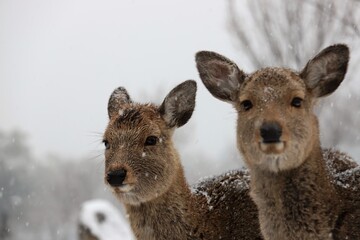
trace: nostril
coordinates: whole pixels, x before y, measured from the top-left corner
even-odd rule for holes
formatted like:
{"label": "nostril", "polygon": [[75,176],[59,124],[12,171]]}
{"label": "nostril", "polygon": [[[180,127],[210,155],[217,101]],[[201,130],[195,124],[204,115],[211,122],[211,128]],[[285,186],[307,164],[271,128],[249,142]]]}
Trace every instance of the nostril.
{"label": "nostril", "polygon": [[112,171],[108,173],[106,179],[107,181],[110,185],[115,187],[120,186],[122,185],[124,180],[125,180],[127,171],[124,169],[119,169],[121,170]]}
{"label": "nostril", "polygon": [[265,123],[261,126],[260,130],[260,134],[262,138],[264,143],[275,143],[280,142],[280,138],[282,134],[282,129],[280,125],[278,123],[274,122],[268,122],[270,123]]}

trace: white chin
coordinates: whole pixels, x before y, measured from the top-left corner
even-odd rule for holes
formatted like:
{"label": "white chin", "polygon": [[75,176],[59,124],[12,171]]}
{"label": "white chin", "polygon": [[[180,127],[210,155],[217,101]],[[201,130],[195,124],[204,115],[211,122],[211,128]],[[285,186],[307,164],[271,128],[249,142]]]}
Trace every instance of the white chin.
{"label": "white chin", "polygon": [[265,156],[264,154],[259,163],[259,164],[262,169],[267,170],[273,172],[278,172],[282,170],[284,170],[283,167],[285,159],[283,155],[275,154],[266,154]]}
{"label": "white chin", "polygon": [[261,142],[259,143],[260,149],[261,151],[267,154],[280,154],[284,152],[285,148],[285,142],[271,143],[265,143]]}
{"label": "white chin", "polygon": [[133,188],[133,185],[128,184],[124,184],[124,185],[118,187],[114,187],[115,191],[115,192],[126,193],[130,192]]}
{"label": "white chin", "polygon": [[299,157],[296,156],[283,153],[284,154],[263,154],[259,163],[260,168],[264,170],[266,170],[277,173],[278,172],[285,171],[297,168],[298,167],[302,164],[302,161],[298,161]]}
{"label": "white chin", "polygon": [[142,201],[141,200],[137,194],[131,192],[125,193],[118,192],[117,194],[115,191],[115,194],[121,202],[127,204],[136,206],[140,205]]}

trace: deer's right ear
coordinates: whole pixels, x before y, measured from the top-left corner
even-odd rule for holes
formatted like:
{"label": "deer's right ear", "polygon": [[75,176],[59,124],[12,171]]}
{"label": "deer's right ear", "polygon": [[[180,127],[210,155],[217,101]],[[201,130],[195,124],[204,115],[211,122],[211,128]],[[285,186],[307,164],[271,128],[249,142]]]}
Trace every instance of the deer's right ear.
{"label": "deer's right ear", "polygon": [[187,122],[191,117],[194,110],[197,86],[195,81],[191,80],[187,80],[174,88],[165,98],[163,102],[159,108],[159,111],[165,121],[169,127],[179,127],[187,123]]}
{"label": "deer's right ear", "polygon": [[132,102],[128,93],[125,88],[121,87],[118,87],[118,88],[114,90],[109,99],[108,104],[108,114],[109,118],[110,118],[117,114],[124,104],[127,104],[132,103]]}
{"label": "deer's right ear", "polygon": [[232,103],[236,101],[240,87],[244,80],[246,76],[244,72],[239,69],[235,63],[223,56],[214,52],[202,51],[197,53],[195,58],[198,71],[199,71],[200,77],[203,83],[213,96],[223,101]]}

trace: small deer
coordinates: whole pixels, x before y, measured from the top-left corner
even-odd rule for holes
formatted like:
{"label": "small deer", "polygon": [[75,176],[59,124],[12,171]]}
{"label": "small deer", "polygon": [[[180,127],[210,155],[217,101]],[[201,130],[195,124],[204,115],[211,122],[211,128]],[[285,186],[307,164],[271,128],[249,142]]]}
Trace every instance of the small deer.
{"label": "small deer", "polygon": [[326,48],[308,62],[302,71],[298,72],[285,68],[263,68],[249,75],[240,70],[235,63],[225,57],[213,52],[202,51],[196,54],[196,60],[201,79],[212,95],[221,100],[232,103],[238,113],[237,128],[237,145],[250,171],[250,195],[258,207],[261,232],[266,240],[333,239],[360,239],[360,201],[359,180],[360,172],[359,167],[351,166],[353,162],[338,162],[335,167],[342,168],[342,163],[349,164],[342,170],[349,169],[344,180],[349,182],[347,186],[335,183],[334,179],[342,180],[339,176],[330,171],[323,156],[330,156],[323,153],[320,145],[318,121],[313,111],[314,106],[317,99],[330,94],[336,90],[344,78],[349,58],[349,50],[346,45],[338,44]]}
{"label": "small deer", "polygon": [[117,88],[111,95],[108,104],[109,123],[104,134],[103,141],[105,145],[105,182],[109,185],[116,196],[124,205],[129,216],[130,224],[137,239],[151,240],[220,239],[262,239],[259,226],[256,207],[249,195],[249,176],[246,170],[232,171],[200,183],[196,188],[191,189],[186,181],[180,159],[171,139],[175,129],[186,124],[192,115],[195,106],[196,84],[193,80],[188,80],[174,88],[165,98],[161,105],[145,104],[134,103],[125,89],[121,87]]}

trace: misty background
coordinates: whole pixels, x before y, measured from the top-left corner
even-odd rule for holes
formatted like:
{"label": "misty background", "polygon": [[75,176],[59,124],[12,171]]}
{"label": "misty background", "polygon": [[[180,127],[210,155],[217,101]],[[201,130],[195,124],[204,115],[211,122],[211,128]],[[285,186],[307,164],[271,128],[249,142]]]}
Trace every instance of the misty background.
{"label": "misty background", "polygon": [[89,199],[100,198],[107,199],[121,210],[121,205],[110,193],[103,182],[103,156],[102,135],[107,123],[107,103],[109,95],[117,86],[124,86],[135,101],[161,103],[166,94],[178,84],[191,78],[198,82],[197,104],[192,120],[175,132],[175,142],[181,156],[188,181],[193,184],[200,178],[244,166],[236,148],[235,129],[236,113],[231,106],[212,97],[201,83],[195,65],[194,56],[197,51],[204,50],[216,51],[235,61],[242,70],[249,72],[265,66],[284,66],[301,70],[309,59],[323,48],[335,43],[347,43],[351,50],[351,60],[345,80],[335,94],[321,101],[317,109],[320,119],[322,142],[324,146],[337,148],[348,153],[360,163],[360,31],[358,25],[360,21],[360,0],[293,1],[279,0],[223,0],[174,1],[158,0],[147,1],[133,0],[90,0],[64,1],[48,0],[0,0],[0,239],[13,240],[77,239],[77,222],[81,204]]}

